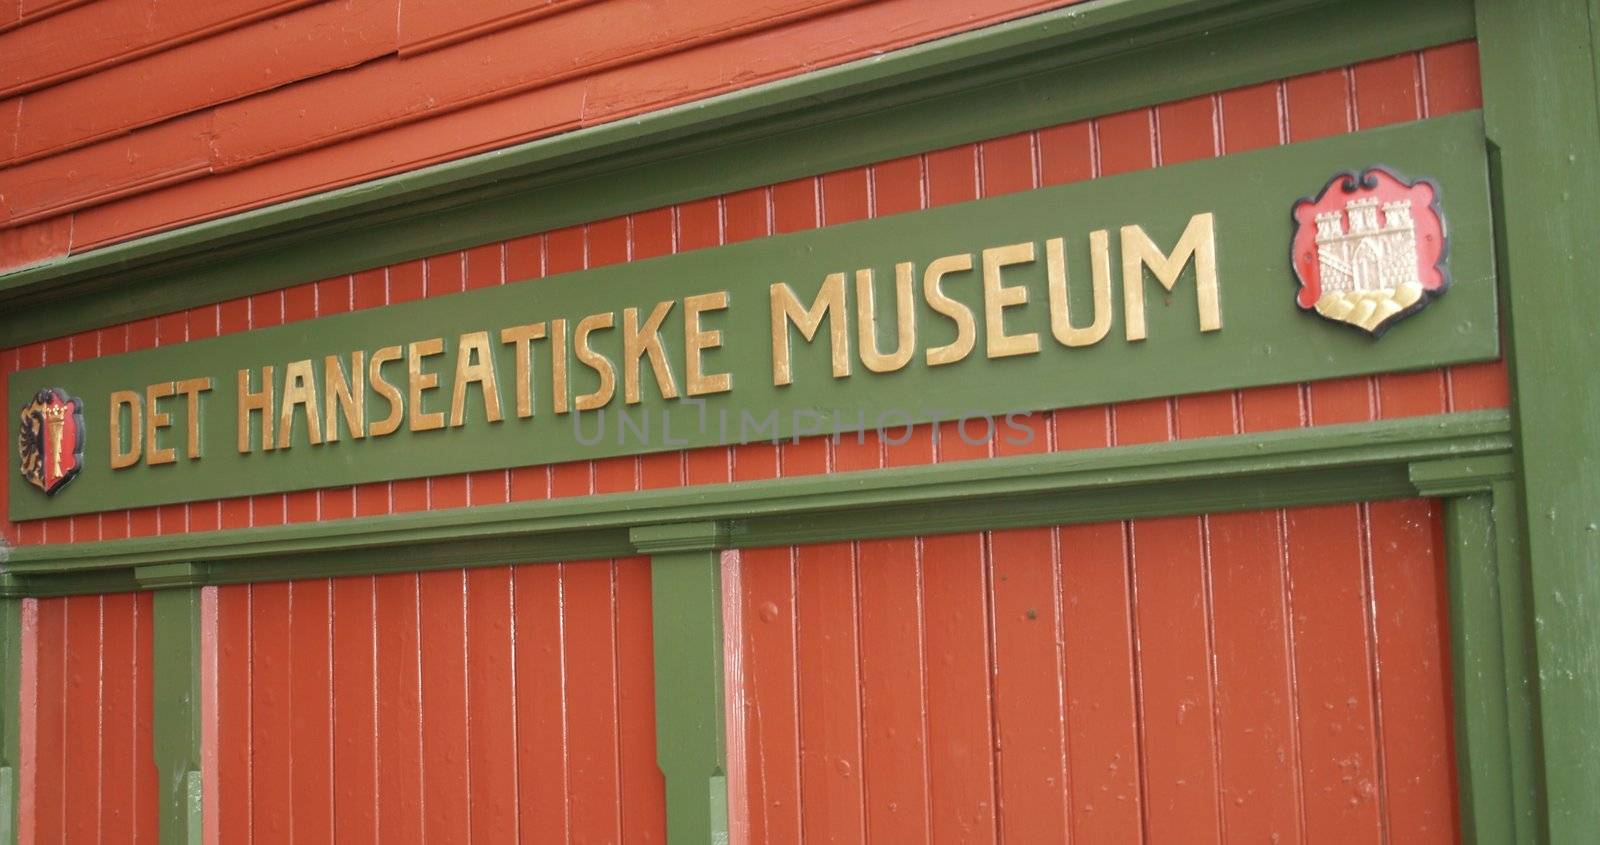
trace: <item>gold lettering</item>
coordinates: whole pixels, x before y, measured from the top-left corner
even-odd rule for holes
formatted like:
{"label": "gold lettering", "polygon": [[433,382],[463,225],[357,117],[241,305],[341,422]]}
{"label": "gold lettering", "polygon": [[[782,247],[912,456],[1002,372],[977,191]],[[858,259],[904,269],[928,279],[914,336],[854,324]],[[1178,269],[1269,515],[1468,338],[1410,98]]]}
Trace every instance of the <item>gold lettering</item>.
{"label": "gold lettering", "polygon": [[543,322],[503,328],[500,334],[501,343],[515,343],[516,412],[519,418],[527,418],[533,416],[533,408],[531,340],[545,338],[546,328]]}
{"label": "gold lettering", "polygon": [[[110,458],[112,470],[124,469],[137,463],[142,455],[143,443],[142,396],[136,391],[121,390],[110,393],[110,418],[109,422]],[[129,408],[131,437],[125,438],[121,422],[121,409],[125,406]],[[124,451],[123,444],[126,440],[128,448]]]}
{"label": "gold lettering", "polygon": [[636,404],[640,402],[640,372],[641,358],[647,354],[662,397],[666,399],[676,398],[678,393],[673,374],[668,363],[659,334],[661,326],[673,304],[671,300],[658,302],[641,328],[638,321],[638,308],[624,309],[623,338],[624,347],[623,362],[625,404]]}
{"label": "gold lettering", "polygon": [[404,415],[404,405],[401,392],[394,384],[386,380],[382,374],[382,364],[402,359],[402,348],[396,345],[381,348],[373,352],[368,364],[368,378],[373,391],[388,401],[390,410],[385,418],[372,423],[368,430],[368,437],[386,436],[393,433],[399,429]]}
{"label": "gold lettering", "polygon": [[726,309],[729,303],[729,295],[726,291],[684,297],[685,319],[686,395],[692,396],[731,391],[731,375],[727,373],[704,373],[701,354],[708,349],[720,348],[722,344],[722,332],[718,330],[702,330],[700,323],[701,313]]}
{"label": "gold lettering", "polygon": [[557,414],[568,413],[569,392],[567,374],[568,372],[567,321],[563,318],[550,321],[550,332],[551,336],[553,411]]}
{"label": "gold lettering", "polygon": [[146,390],[146,441],[145,452],[147,465],[158,465],[176,462],[176,448],[169,447],[163,448],[159,446],[159,430],[171,426],[171,415],[160,410],[159,400],[175,395],[175,384],[170,382],[149,385]]}
{"label": "gold lettering", "polygon": [[575,398],[575,409],[582,411],[601,408],[611,400],[615,391],[615,368],[609,359],[593,350],[589,343],[589,335],[597,329],[610,329],[614,324],[614,313],[607,313],[588,315],[578,322],[574,330],[574,352],[579,361],[594,370],[599,377],[599,385],[595,391]]}
{"label": "gold lettering", "polygon": [[315,446],[322,442],[322,428],[316,387],[311,360],[303,359],[287,364],[285,368],[285,387],[283,392],[279,419],[277,444],[279,449],[291,449],[295,409],[299,407],[303,408],[306,418],[308,441]]}
{"label": "gold lettering", "polygon": [[810,308],[802,307],[791,286],[781,281],[770,286],[770,319],[774,385],[790,385],[793,380],[788,324],[792,322],[807,342],[813,341],[824,316],[829,317],[832,371],[834,379],[850,376],[850,363],[848,351],[848,335],[844,302],[845,273],[835,273],[827,276]]}
{"label": "gold lettering", "polygon": [[969,253],[942,257],[931,262],[925,271],[923,279],[924,296],[932,310],[956,322],[957,336],[951,344],[928,349],[925,354],[925,359],[930,366],[950,364],[964,359],[973,351],[976,335],[975,322],[971,309],[942,292],[941,284],[944,276],[953,272],[973,270],[973,258]]}
{"label": "gold lettering", "polygon": [[1202,332],[1218,331],[1222,326],[1216,268],[1214,228],[1214,214],[1208,212],[1193,215],[1170,255],[1164,254],[1139,225],[1122,226],[1121,231],[1126,339],[1130,341],[1146,339],[1146,329],[1143,268],[1147,267],[1167,291],[1172,291],[1183,269],[1192,258],[1195,265],[1199,327]]}
{"label": "gold lettering", "polygon": [[869,371],[877,373],[889,372],[901,369],[909,362],[915,351],[916,331],[912,286],[915,270],[912,262],[902,262],[896,265],[896,347],[894,353],[884,354],[878,349],[875,298],[872,269],[861,269],[856,272],[858,346],[861,359]]}
{"label": "gold lettering", "polygon": [[1004,323],[1004,308],[1025,304],[1028,300],[1028,289],[1023,286],[1006,287],[1002,285],[1001,272],[1004,267],[1032,262],[1036,256],[1033,242],[1027,242],[982,250],[986,335],[986,354],[989,359],[1036,353],[1040,348],[1037,334],[1032,332],[1018,335],[1006,335]]}
{"label": "gold lettering", "polygon": [[1052,332],[1057,341],[1068,347],[1084,347],[1099,342],[1109,333],[1112,320],[1108,234],[1107,230],[1096,230],[1090,233],[1092,276],[1093,314],[1091,325],[1085,328],[1074,328],[1070,318],[1064,243],[1063,238],[1053,238],[1046,241]]}
{"label": "gold lettering", "polygon": [[273,436],[273,413],[275,409],[274,392],[274,368],[270,365],[262,367],[262,386],[259,392],[250,391],[251,372],[247,370],[237,370],[237,446],[240,453],[250,453],[251,413],[261,413],[261,450],[271,450],[275,448]]}
{"label": "gold lettering", "polygon": [[[331,443],[338,442],[340,438],[338,418],[342,415],[352,438],[360,439],[365,437],[365,390],[352,388],[340,358],[334,354],[324,358],[325,424],[324,442]],[[357,379],[364,368],[365,357],[363,351],[352,351],[350,359],[350,376]]]}
{"label": "gold lettering", "polygon": [[422,396],[425,391],[437,388],[439,377],[437,373],[425,372],[422,359],[443,353],[443,338],[426,339],[408,344],[408,381],[409,431],[420,431],[438,429],[444,426],[444,412],[428,412],[423,411]]}
{"label": "gold lettering", "polygon": [[196,460],[202,457],[199,436],[200,428],[199,393],[212,391],[213,379],[209,377],[197,377],[176,382],[176,393],[186,398],[186,426],[187,432],[186,455],[189,460]]}
{"label": "gold lettering", "polygon": [[465,404],[467,384],[477,382],[482,390],[486,422],[501,422],[502,414],[493,357],[488,333],[484,331],[464,333],[459,339],[450,418],[450,425],[457,428],[465,423]]}

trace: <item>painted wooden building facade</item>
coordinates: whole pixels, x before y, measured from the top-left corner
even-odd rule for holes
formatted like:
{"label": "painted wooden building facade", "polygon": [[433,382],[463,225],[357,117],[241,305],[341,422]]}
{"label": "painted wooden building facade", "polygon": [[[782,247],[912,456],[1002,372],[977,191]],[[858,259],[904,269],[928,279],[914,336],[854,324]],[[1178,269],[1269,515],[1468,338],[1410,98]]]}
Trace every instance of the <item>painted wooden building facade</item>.
{"label": "painted wooden building facade", "polygon": [[[1057,842],[1588,842],[1600,831],[1600,482],[1600,300],[1588,293],[1600,212],[1600,109],[1592,2],[1350,0],[763,0],[759,2],[311,0],[11,0],[0,12],[0,437],[0,841]],[[1424,292],[1375,337],[1296,304],[1301,197],[1385,189],[1363,167],[1410,175],[1409,216]],[[583,432],[630,405],[700,429],[633,446]],[[890,426],[802,424],[793,410],[900,413]],[[707,431],[707,412],[781,412],[774,429]],[[583,339],[627,331],[609,359]]]}

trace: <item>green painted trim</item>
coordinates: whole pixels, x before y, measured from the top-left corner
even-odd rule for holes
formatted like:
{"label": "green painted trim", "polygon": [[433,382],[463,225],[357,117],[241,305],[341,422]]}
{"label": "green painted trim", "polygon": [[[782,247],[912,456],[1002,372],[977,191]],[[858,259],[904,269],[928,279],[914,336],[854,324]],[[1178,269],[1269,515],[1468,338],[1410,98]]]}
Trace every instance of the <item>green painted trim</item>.
{"label": "green painted trim", "polygon": [[202,751],[201,676],[201,644],[202,628],[200,588],[160,589],[153,595],[153,750],[160,779],[158,789],[160,842],[201,842],[200,772]]}
{"label": "green painted trim", "polygon": [[1336,4],[1288,0],[1104,0],[1034,16],[758,87],[74,255],[0,276],[0,337],[23,343],[573,224],[1311,71],[1472,37],[1475,29],[1468,0],[1358,0]]}
{"label": "green painted trim", "polygon": [[1506,676],[1502,644],[1492,496],[1479,494],[1448,499],[1444,510],[1448,545],[1448,563],[1458,782],[1462,829],[1465,841],[1480,843],[1515,842],[1508,744],[1506,740]]}
{"label": "green painted trim", "polygon": [[726,539],[726,528],[714,522],[635,529],[633,536],[640,551],[651,554],[652,607],[656,716],[657,759],[665,780],[669,843],[728,842],[725,703],[724,699],[721,552]]}
{"label": "green painted trim", "polygon": [[[88,543],[13,548],[5,565],[23,595],[91,576],[98,591],[116,584],[137,589],[131,568],[194,562],[187,584],[221,583],[459,566],[466,560],[485,564],[633,553],[629,529],[670,523],[726,521],[732,545],[746,547],[819,539],[970,530],[975,525],[1039,524],[1160,513],[1189,513],[1300,503],[1418,495],[1407,468],[1415,462],[1507,454],[1510,444],[1506,412],[1486,411],[1099,449],[674,489],[557,499],[351,520]],[[186,582],[180,570],[141,570],[169,585]]]}
{"label": "green painted trim", "polygon": [[[13,376],[7,408],[24,408],[40,388],[54,384],[81,398],[87,428],[105,432],[117,390],[202,376],[214,389],[194,399],[194,419],[181,399],[168,402],[167,445],[182,454],[185,428],[199,432],[192,448],[205,459],[112,469],[104,436],[92,437],[80,475],[55,495],[43,496],[18,472],[8,477],[12,521],[182,502],[778,439],[804,431],[939,422],[981,414],[999,440],[1018,437],[1008,414],[1499,359],[1487,163],[1480,114],[1467,111],[1359,132],[590,270],[528,284],[513,284],[115,356],[30,369]],[[477,331],[492,341],[508,325],[563,319],[571,327],[587,314],[617,314],[708,291],[724,291],[726,306],[703,320],[721,334],[704,367],[727,375],[731,391],[689,400],[663,398],[650,377],[631,406],[616,392],[590,412],[563,413],[550,361],[569,361],[559,389],[572,397],[600,387],[592,369],[568,359],[588,346],[626,372],[625,331],[601,331],[594,340],[540,344],[519,364],[510,344],[494,343],[481,354],[500,379],[482,386],[506,417],[490,423],[476,407],[463,407],[462,425],[324,442],[305,423],[277,426],[275,451],[259,448],[266,419],[239,421],[232,388],[241,370],[288,402],[285,361],[344,361],[351,349],[373,351],[400,340],[443,336],[444,352],[427,365],[440,384],[426,402],[414,395],[401,401],[414,422],[423,407],[442,415],[464,358],[455,338]],[[1360,331],[1298,312],[1283,250],[1294,234],[1286,209],[1331,175],[1375,162],[1436,179],[1450,228],[1451,291],[1378,343]],[[805,345],[780,323],[773,335],[767,287],[772,279],[792,281],[809,303],[825,277],[851,267],[877,270],[879,297],[895,297],[882,283],[908,257],[917,264],[1017,242],[1040,257],[1006,271],[1019,299],[1004,317],[1012,332],[1034,340],[1035,353],[995,360],[975,353],[950,366],[929,365],[919,352],[956,339],[955,324],[916,294],[908,304],[914,359],[892,373],[871,373],[865,343],[833,351],[861,361],[847,378],[832,372],[826,338]],[[1137,222],[1165,249],[1204,211],[1215,232],[1216,331],[1202,331],[1193,270],[1149,304],[1120,289],[1109,297],[1108,338],[1073,349],[1047,335],[1061,311],[1048,291],[1043,242],[1066,235],[1065,278],[1089,277],[1088,233]],[[668,371],[686,372],[686,303],[657,336]],[[975,270],[946,281],[945,293],[974,313],[992,314]],[[374,422],[389,402],[360,371],[353,392]],[[793,384],[775,385],[772,349],[786,339],[793,350]],[[527,419],[512,412],[509,381],[531,391]],[[308,374],[312,405],[328,393],[327,378]],[[845,312],[872,300],[853,291],[840,294]],[[1148,340],[1132,340],[1135,315],[1147,322]],[[829,319],[847,336],[852,321],[841,313]],[[549,334],[578,337],[550,323]],[[388,377],[407,372],[396,360]],[[1083,285],[1078,305],[1091,305]]]}
{"label": "green painted trim", "polygon": [[1542,750],[1546,833],[1552,842],[1588,842],[1600,831],[1600,626],[1600,414],[1600,384],[1592,371],[1600,356],[1600,301],[1590,295],[1600,263],[1600,196],[1593,188],[1600,183],[1600,85],[1596,78],[1596,33],[1600,12],[1591,0],[1498,0],[1477,5],[1485,119],[1497,176],[1500,271],[1513,396],[1529,584],[1527,612],[1538,624],[1533,628],[1538,686],[1535,711]]}
{"label": "green painted trim", "polygon": [[1534,623],[1530,611],[1530,588],[1519,487],[1514,477],[1496,481],[1492,486],[1495,551],[1499,583],[1501,642],[1504,653],[1504,669],[1507,739],[1512,818],[1517,842],[1539,842],[1543,832],[1544,778],[1541,766],[1535,671],[1536,665]]}
{"label": "green painted trim", "polygon": [[[22,599],[0,597],[0,843],[11,843],[17,840],[18,833],[20,742],[22,607]],[[7,577],[0,574],[0,581]]]}

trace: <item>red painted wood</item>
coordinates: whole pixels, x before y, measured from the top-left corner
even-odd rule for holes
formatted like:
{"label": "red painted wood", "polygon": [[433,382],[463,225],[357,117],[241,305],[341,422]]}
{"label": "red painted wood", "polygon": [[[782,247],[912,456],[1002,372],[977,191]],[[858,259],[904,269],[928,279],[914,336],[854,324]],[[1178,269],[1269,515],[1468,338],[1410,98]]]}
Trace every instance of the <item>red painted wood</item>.
{"label": "red painted wood", "polygon": [[1068,832],[1064,662],[1061,624],[1059,570],[1053,532],[1048,527],[992,533],[989,540],[995,668],[994,705],[998,749],[1000,826],[1001,838],[1010,841],[1065,841]]}
{"label": "red painted wood", "polygon": [[421,651],[422,627],[418,575],[400,574],[373,578],[375,662],[374,692],[383,705],[376,711],[378,841],[410,843],[423,841],[424,821],[424,759],[422,750]]}
{"label": "red painted wood", "polygon": [[570,833],[567,738],[567,683],[563,665],[567,650],[564,634],[562,566],[556,565],[516,567],[512,571],[516,633],[515,673],[519,826],[531,838],[538,834],[555,841],[568,841]]}
{"label": "red painted wood", "polygon": [[855,582],[857,564],[851,543],[835,543],[797,548],[795,566],[795,603],[798,698],[806,704],[799,712],[801,825],[806,837],[835,841],[856,841],[865,833],[858,616]]}
{"label": "red painted wood", "polygon": [[936,840],[994,841],[997,834],[994,735],[990,667],[992,638],[988,624],[987,577],[981,538],[971,535],[928,537],[922,541],[922,566],[926,629],[928,725],[929,736],[930,826]]}
{"label": "red painted wood", "polygon": [[1125,527],[1117,523],[1060,527],[1056,530],[1061,559],[1061,599],[1065,653],[1069,810],[1072,835],[1085,841],[1123,841],[1143,837],[1143,765],[1137,714],[1139,705],[1133,620],[1133,594]]}
{"label": "red painted wood", "polygon": [[155,841],[157,780],[150,748],[152,722],[149,708],[151,652],[148,593],[28,600],[23,613],[22,710],[19,726],[22,731],[20,842]]}
{"label": "red painted wood", "polygon": [[745,747],[744,815],[753,841],[798,841],[802,838],[1063,841],[1448,841],[1456,836],[1442,539],[1435,505],[1413,501],[1161,519],[867,542],[750,550],[741,553],[734,588],[742,617],[735,698],[744,703],[733,744]]}
{"label": "red painted wood", "polygon": [[221,841],[277,840],[292,828],[298,841],[326,841],[337,836],[405,842],[424,838],[543,841],[556,838],[665,841],[664,791],[655,758],[649,571],[644,559],[503,567],[218,588],[215,729],[219,747],[214,802]]}
{"label": "red painted wood", "polygon": [[568,761],[571,837],[583,840],[620,839],[622,808],[616,797],[620,791],[618,720],[616,689],[616,626],[612,596],[616,585],[614,567],[607,561],[563,566],[564,620],[567,650],[564,667],[567,689]]}
{"label": "red painted wood", "polygon": [[1433,551],[1443,546],[1439,505],[1433,501],[1376,502],[1367,507],[1377,647],[1377,678],[1387,790],[1386,821],[1392,842],[1452,842],[1455,836],[1457,814],[1455,785],[1446,576]]}
{"label": "red painted wood", "polygon": [[500,567],[469,570],[466,574],[466,636],[467,750],[470,791],[470,837],[490,841],[512,841],[517,836],[517,788],[518,776],[516,755],[507,752],[517,744],[516,697],[514,691],[513,588],[510,568]]}
{"label": "red painted wood", "polygon": [[1210,583],[1216,651],[1218,743],[1225,751],[1220,760],[1220,784],[1224,829],[1229,837],[1254,841],[1302,841],[1302,797],[1294,667],[1291,661],[1292,637],[1288,613],[1287,559],[1283,549],[1283,528],[1279,515],[1267,512],[1210,515],[1206,519],[1211,565]]}
{"label": "red painted wood", "polygon": [[863,730],[863,781],[872,785],[866,796],[866,837],[868,841],[927,841],[930,836],[930,821],[926,663],[929,658],[923,651],[924,632],[919,543],[912,538],[861,542],[858,578],[861,650],[861,703]]}
{"label": "red painted wood", "polygon": [[788,548],[760,548],[741,551],[739,567],[745,625],[741,651],[746,685],[742,692],[748,734],[742,743],[747,751],[746,816],[752,841],[795,844],[801,840],[799,727],[796,706],[797,684],[796,623],[794,561]]}
{"label": "red painted wood", "polygon": [[353,576],[332,580],[330,650],[331,654],[332,748],[333,831],[335,840],[375,840],[378,833],[378,714],[376,654],[375,579]]}
{"label": "red painted wood", "polygon": [[1359,506],[1344,505],[1290,510],[1287,517],[1288,553],[1305,814],[1307,830],[1341,830],[1347,841],[1378,841],[1381,831],[1385,783],[1376,735],[1372,644],[1366,611],[1371,599],[1367,589],[1368,567]]}

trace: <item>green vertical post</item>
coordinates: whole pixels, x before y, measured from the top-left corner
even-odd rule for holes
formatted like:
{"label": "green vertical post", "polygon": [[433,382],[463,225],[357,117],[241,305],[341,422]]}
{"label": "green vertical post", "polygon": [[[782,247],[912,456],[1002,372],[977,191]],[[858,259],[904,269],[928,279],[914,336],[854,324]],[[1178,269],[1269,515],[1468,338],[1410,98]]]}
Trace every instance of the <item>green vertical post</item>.
{"label": "green vertical post", "polygon": [[728,803],[724,707],[721,548],[726,545],[726,528],[716,522],[633,528],[630,537],[638,550],[651,556],[657,758],[665,779],[668,839],[672,845],[728,842]]}
{"label": "green vertical post", "polygon": [[189,564],[164,564],[136,568],[136,577],[142,586],[153,587],[153,750],[158,773],[159,830],[161,843],[201,843],[202,837],[201,755],[202,751],[201,670],[201,588],[196,586],[196,568]]}
{"label": "green vertical post", "polygon": [[17,840],[20,749],[21,665],[22,601],[14,577],[0,574],[0,843],[13,843]]}
{"label": "green vertical post", "polygon": [[1592,842],[1600,827],[1600,613],[1600,382],[1593,373],[1600,356],[1600,296],[1594,294],[1600,275],[1600,104],[1597,100],[1595,29],[1599,12],[1592,0],[1479,0],[1476,11],[1486,127],[1495,167],[1500,230],[1500,256],[1521,479],[1538,688],[1537,709],[1549,839],[1555,842]]}
{"label": "green vertical post", "polygon": [[1510,729],[1519,694],[1521,664],[1513,660],[1507,639],[1523,640],[1504,626],[1507,604],[1501,577],[1503,569],[1520,569],[1520,558],[1510,558],[1511,566],[1503,566],[1501,527],[1495,516],[1496,501],[1487,491],[1445,499],[1445,518],[1449,563],[1449,609],[1452,622],[1453,694],[1456,711],[1456,747],[1462,833],[1468,843],[1537,842],[1537,832],[1529,796],[1537,794],[1526,751],[1526,733]]}

